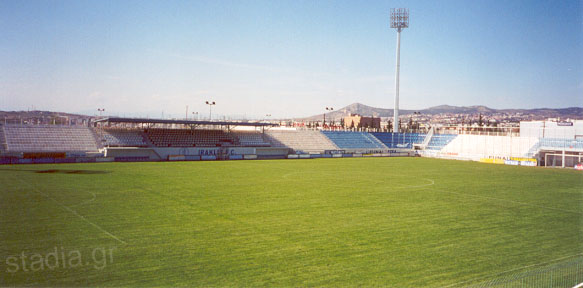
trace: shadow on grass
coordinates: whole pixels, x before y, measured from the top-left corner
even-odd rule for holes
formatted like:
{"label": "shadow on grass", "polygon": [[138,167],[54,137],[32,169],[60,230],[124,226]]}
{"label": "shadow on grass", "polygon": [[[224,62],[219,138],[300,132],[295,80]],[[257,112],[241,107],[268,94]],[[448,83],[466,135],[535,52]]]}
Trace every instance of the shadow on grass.
{"label": "shadow on grass", "polygon": [[22,172],[27,172],[43,174],[57,174],[55,173],[64,174],[86,175],[95,174],[106,174],[111,173],[111,171],[95,170],[75,170],[57,169],[41,170],[19,169],[18,170],[14,169],[0,169],[0,171]]}

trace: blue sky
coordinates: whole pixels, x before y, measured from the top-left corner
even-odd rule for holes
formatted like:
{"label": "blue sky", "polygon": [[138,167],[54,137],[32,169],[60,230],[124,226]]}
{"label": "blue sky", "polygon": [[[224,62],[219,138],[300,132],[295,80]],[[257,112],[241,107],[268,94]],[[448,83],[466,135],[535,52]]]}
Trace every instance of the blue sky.
{"label": "blue sky", "polygon": [[396,32],[389,28],[390,7],[409,7],[411,16],[410,27],[401,34],[401,109],[420,109],[443,104],[460,106],[483,105],[495,108],[522,108],[583,106],[583,1],[223,1],[0,1],[0,110],[26,110],[31,107],[41,110],[93,113],[99,107],[105,107],[107,114],[158,117],[184,117],[185,105],[204,116],[209,115],[205,100],[217,101],[212,113],[232,117],[299,117],[322,113],[326,105],[338,108],[356,102],[378,107],[393,108]]}

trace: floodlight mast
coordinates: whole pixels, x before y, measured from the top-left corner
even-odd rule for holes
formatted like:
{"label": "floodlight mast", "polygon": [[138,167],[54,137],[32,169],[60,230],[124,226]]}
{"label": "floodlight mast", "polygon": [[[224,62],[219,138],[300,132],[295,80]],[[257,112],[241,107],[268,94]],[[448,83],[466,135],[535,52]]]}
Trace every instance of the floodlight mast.
{"label": "floodlight mast", "polygon": [[400,128],[399,121],[399,81],[400,59],[400,35],[402,30],[409,27],[409,12],[408,8],[392,8],[390,20],[391,20],[391,28],[397,28],[397,38],[396,61],[395,88],[394,113],[393,132],[398,133]]}

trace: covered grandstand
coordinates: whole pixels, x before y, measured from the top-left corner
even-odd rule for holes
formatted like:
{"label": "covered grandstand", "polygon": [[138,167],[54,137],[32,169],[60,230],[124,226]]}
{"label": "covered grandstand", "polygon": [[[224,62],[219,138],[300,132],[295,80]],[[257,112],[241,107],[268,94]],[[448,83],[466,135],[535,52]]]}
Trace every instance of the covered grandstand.
{"label": "covered grandstand", "polygon": [[[273,147],[264,134],[265,130],[279,125],[273,123],[230,121],[208,121],[130,118],[108,117],[94,121],[94,130],[103,144],[103,150],[106,157],[116,157],[131,161],[128,157],[157,161],[166,160],[193,160],[262,159],[285,158],[288,153],[287,147]],[[250,128],[252,130],[237,130],[241,127]],[[107,140],[115,135],[115,141]]]}

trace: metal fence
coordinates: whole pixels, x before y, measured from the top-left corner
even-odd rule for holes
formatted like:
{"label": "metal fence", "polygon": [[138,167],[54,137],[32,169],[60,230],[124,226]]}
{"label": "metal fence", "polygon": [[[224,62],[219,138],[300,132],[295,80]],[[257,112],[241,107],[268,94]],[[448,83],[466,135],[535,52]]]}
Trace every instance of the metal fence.
{"label": "metal fence", "polygon": [[518,287],[573,287],[583,282],[583,256],[579,256],[575,258],[548,266],[531,269],[527,271],[501,277],[477,284],[469,287],[509,287],[513,288]]}

